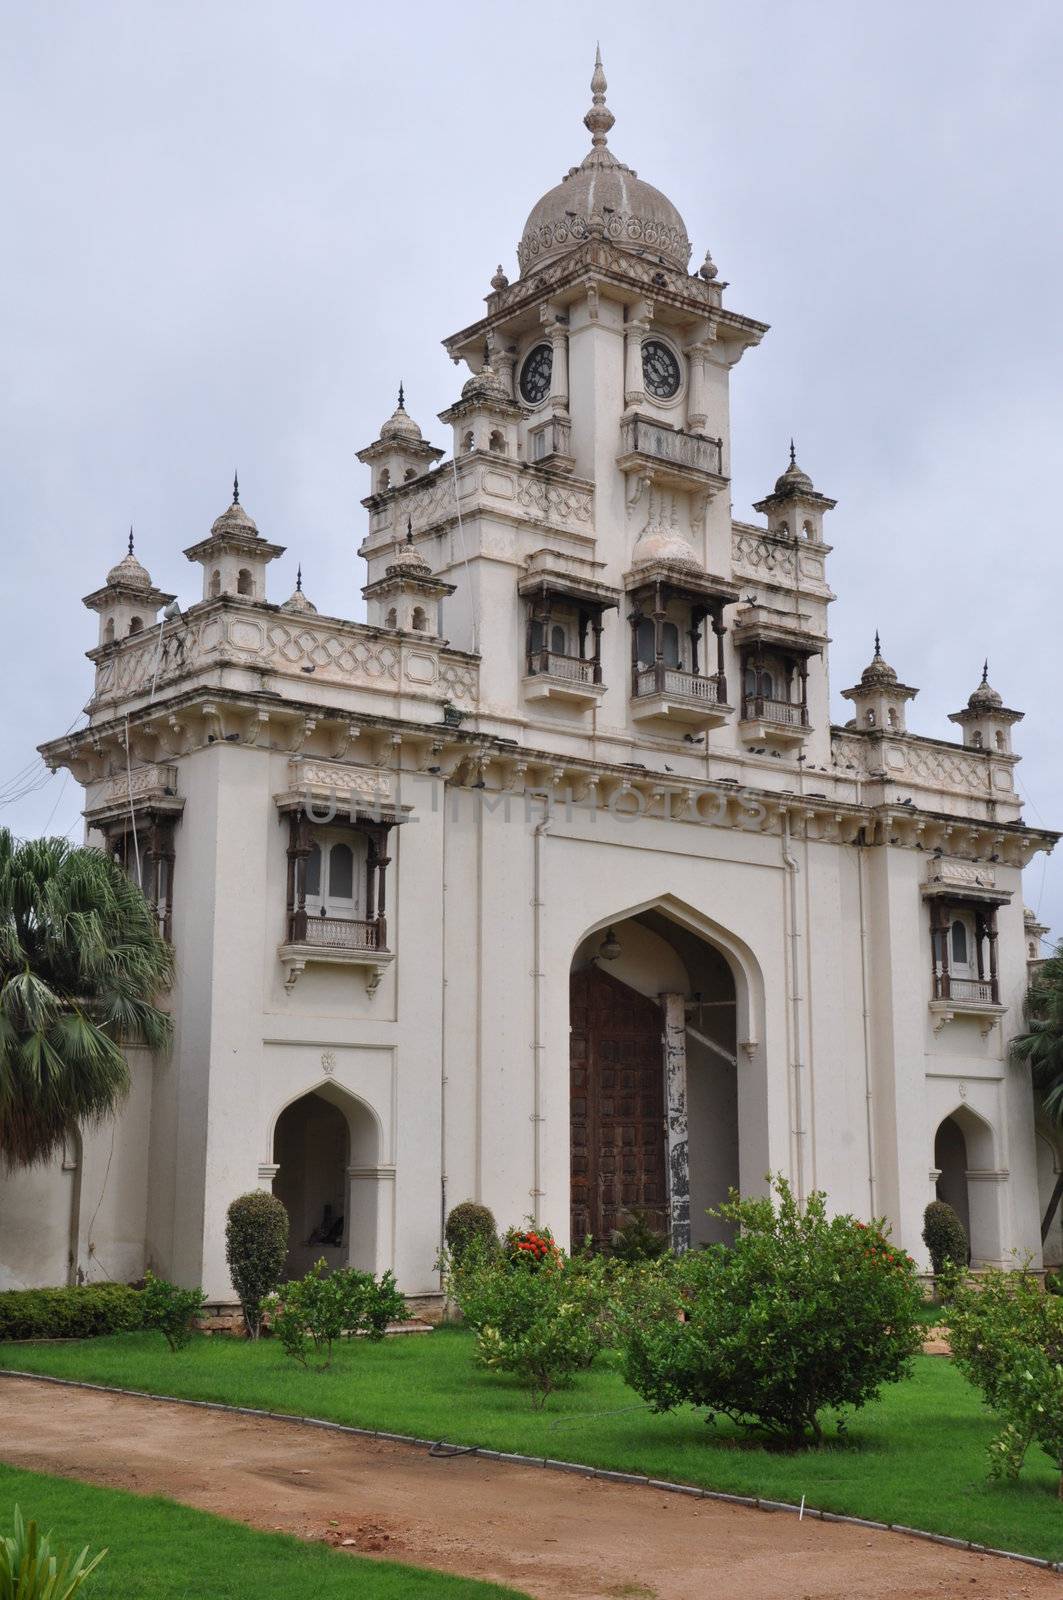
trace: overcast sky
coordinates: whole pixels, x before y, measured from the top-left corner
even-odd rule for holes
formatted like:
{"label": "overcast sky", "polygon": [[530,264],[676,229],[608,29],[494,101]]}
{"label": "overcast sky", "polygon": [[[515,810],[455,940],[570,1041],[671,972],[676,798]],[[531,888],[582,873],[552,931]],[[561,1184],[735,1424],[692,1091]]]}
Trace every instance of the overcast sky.
{"label": "overcast sky", "polygon": [[[515,246],[532,203],[583,155],[594,41],[600,35],[616,124],[610,146],[680,207],[698,259],[711,246],[733,308],[773,325],[733,378],[734,507],[739,518],[771,487],[794,433],[800,462],[840,505],[830,518],[834,717],[849,715],[838,694],[867,663],[878,626],[887,658],[920,692],[908,718],[914,731],[947,739],[988,654],[991,681],[1027,718],[1015,731],[1028,821],[1063,827],[1060,730],[1061,222],[1063,7],[1045,3],[744,4],[428,3],[87,3],[7,2],[0,37],[0,136],[5,154],[0,272],[0,451],[4,540],[0,784],[9,786],[41,740],[63,733],[89,698],[96,620],[79,605],[123,552],[129,524],[158,586],[195,601],[200,573],[181,557],[227,503],[234,464],[260,532],[289,550],[271,570],[272,598],[287,597],[300,559],[309,596],[330,612],[359,616],[365,475],[353,452],[374,438],[404,378],[410,411],[437,444],[448,434],[435,419],[461,383],[438,341],[478,317],[496,261],[516,277]],[[79,790],[61,774],[0,812],[21,835],[78,829]],[[1063,932],[1063,853],[1027,871],[1026,900]]]}

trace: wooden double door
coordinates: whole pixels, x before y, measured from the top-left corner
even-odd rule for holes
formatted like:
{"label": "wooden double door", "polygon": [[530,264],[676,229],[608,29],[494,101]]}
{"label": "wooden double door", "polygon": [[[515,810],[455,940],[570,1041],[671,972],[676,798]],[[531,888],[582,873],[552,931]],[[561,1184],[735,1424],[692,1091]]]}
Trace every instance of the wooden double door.
{"label": "wooden double door", "polygon": [[592,964],[570,978],[571,1244],[576,1249],[588,1235],[598,1247],[637,1210],[655,1231],[669,1234],[669,1214],[665,1136],[665,1088],[662,1013],[656,1004]]}

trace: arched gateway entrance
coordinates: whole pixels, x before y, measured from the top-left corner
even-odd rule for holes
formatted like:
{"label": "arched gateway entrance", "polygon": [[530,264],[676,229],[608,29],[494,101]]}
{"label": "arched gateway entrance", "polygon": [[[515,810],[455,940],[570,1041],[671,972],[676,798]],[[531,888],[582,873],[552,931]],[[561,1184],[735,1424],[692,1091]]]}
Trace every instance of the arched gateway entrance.
{"label": "arched gateway entrance", "polygon": [[350,1265],[365,1270],[378,1271],[380,1215],[378,1128],[368,1106],[335,1084],[323,1084],[288,1104],[279,1114],[273,1131],[273,1191],[288,1210],[290,1229],[285,1276],[302,1276],[321,1258],[333,1269]]}
{"label": "arched gateway entrance", "polygon": [[739,1082],[735,977],[720,949],[658,908],[650,908],[587,935],[576,951],[570,974],[570,1071],[571,1239],[574,1247],[588,1237],[600,1248],[635,1215],[679,1249],[728,1237],[727,1225],[705,1215],[739,1185]]}

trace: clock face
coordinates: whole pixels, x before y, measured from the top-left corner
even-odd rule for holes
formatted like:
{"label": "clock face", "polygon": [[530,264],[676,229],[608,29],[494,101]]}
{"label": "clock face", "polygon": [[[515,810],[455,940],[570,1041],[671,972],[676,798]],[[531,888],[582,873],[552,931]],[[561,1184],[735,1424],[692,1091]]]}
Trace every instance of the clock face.
{"label": "clock face", "polygon": [[526,359],[521,370],[519,384],[521,396],[530,405],[538,405],[549,395],[552,375],[552,346],[544,343],[534,347]]}
{"label": "clock face", "polygon": [[647,392],[655,398],[665,400],[673,398],[680,388],[681,374],[678,359],[669,346],[659,340],[651,339],[643,342],[642,351],[644,380]]}

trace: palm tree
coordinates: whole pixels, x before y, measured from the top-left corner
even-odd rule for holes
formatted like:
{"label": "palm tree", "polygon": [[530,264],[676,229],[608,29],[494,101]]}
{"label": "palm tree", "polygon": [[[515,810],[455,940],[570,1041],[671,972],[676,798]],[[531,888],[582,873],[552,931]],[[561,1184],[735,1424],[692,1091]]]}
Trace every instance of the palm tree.
{"label": "palm tree", "polygon": [[[1027,1032],[1011,1041],[1011,1054],[1014,1061],[1029,1064],[1033,1084],[1038,1093],[1041,1108],[1047,1120],[1057,1128],[1063,1128],[1063,942],[1053,954],[1040,965],[1032,981],[1026,997]],[[1056,1183],[1041,1225],[1042,1242],[1046,1239],[1063,1194],[1063,1172]]]}
{"label": "palm tree", "polygon": [[116,861],[96,849],[73,847],[61,838],[17,842],[8,830],[0,828],[0,1163],[10,1168],[44,1162],[57,1153],[72,1126],[112,1116],[129,1088],[129,1073],[122,1044],[141,1043],[152,1049],[165,1048],[171,1037],[171,1018],[153,1002],[173,977],[172,951],[161,937],[153,910]]}

